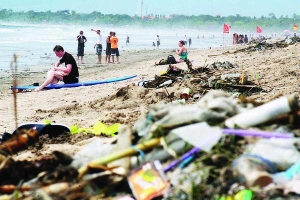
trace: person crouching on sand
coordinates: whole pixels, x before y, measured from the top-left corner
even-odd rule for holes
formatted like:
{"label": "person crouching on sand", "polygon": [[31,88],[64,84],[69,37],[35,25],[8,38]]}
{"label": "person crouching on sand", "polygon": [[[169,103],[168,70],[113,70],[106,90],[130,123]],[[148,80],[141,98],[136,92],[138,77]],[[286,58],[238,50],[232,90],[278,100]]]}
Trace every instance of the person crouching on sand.
{"label": "person crouching on sand", "polygon": [[181,40],[180,42],[179,40],[178,46],[181,48],[177,49],[176,50],[176,54],[179,55],[180,58],[177,60],[176,59],[177,63],[183,62],[187,59],[188,53],[186,47],[184,46],[185,44],[185,42]]}
{"label": "person crouching on sand", "polygon": [[[34,90],[36,92],[40,91],[50,84],[56,84],[60,81],[62,81],[66,84],[74,83],[78,83],[79,81],[79,73],[77,65],[75,60],[73,56],[67,52],[65,52],[62,46],[58,45],[56,45],[53,50],[53,51],[57,57],[62,58],[57,62],[56,62],[53,68],[48,71],[46,80],[45,81],[42,85]],[[65,68],[59,68],[59,65],[63,63],[65,63]]]}

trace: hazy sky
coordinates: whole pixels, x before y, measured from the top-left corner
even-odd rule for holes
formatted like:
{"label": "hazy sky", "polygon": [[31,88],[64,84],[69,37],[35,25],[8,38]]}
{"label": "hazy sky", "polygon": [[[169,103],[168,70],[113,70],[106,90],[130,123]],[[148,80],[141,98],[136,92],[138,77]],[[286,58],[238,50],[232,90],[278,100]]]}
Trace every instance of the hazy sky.
{"label": "hazy sky", "polygon": [[[262,15],[267,16],[272,12],[278,17],[288,15],[290,18],[294,13],[299,15],[300,1],[298,0],[143,0],[143,15],[146,14],[161,14],[166,15],[173,14],[196,15],[206,14],[214,16],[218,14],[222,16],[226,16],[239,14],[242,16],[261,17]],[[142,0],[66,0],[0,0],[0,9],[11,9],[15,11],[26,11],[30,10],[39,11],[43,11],[74,10],[78,13],[89,13],[96,11],[106,14],[125,14],[132,15],[136,14],[140,15],[141,10],[139,4]]]}

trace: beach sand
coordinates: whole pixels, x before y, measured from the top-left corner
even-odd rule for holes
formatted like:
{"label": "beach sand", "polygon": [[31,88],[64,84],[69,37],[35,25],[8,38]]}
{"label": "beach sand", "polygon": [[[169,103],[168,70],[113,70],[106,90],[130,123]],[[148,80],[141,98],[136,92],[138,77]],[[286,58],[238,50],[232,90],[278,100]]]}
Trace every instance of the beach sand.
{"label": "beach sand", "polygon": [[[56,123],[64,124],[68,126],[75,125],[88,128],[92,127],[98,120],[108,125],[115,123],[132,124],[141,117],[141,113],[146,112],[148,105],[167,100],[163,98],[164,89],[148,89],[138,86],[133,85],[141,79],[149,80],[160,74],[162,70],[166,70],[169,65],[154,66],[154,63],[171,54],[175,56],[175,50],[129,50],[121,53],[120,60],[121,64],[94,64],[98,61],[96,55],[93,54],[84,56],[85,65],[79,65],[80,75],[80,81],[96,80],[129,75],[137,75],[137,77],[132,79],[120,82],[99,85],[34,92],[17,93],[17,123],[43,122],[46,119]],[[189,49],[189,58],[194,60],[193,67],[199,67],[219,61],[222,62],[227,61],[231,62],[234,66],[239,66],[233,70],[241,73],[244,71],[248,76],[248,80],[261,85],[264,91],[249,97],[261,101],[267,101],[280,95],[294,94],[298,94],[298,88],[299,84],[298,77],[299,71],[298,62],[298,45],[291,45],[286,48],[280,48],[262,51],[231,53],[223,53],[226,52],[232,52],[248,47],[245,45],[237,45],[239,46],[213,48],[211,49]],[[8,88],[12,85],[11,78],[7,77],[0,80],[1,84],[0,105],[0,133],[7,132],[12,133],[15,129],[15,123],[13,97],[12,91]],[[41,84],[44,80],[46,72],[39,73],[29,73],[18,79],[18,85],[28,85],[37,82]],[[178,84],[176,86],[168,88],[169,92],[174,92],[175,97],[179,97],[180,92],[187,86]],[[187,69],[186,63],[181,63],[176,66],[183,69]],[[255,77],[259,74],[259,83]]]}

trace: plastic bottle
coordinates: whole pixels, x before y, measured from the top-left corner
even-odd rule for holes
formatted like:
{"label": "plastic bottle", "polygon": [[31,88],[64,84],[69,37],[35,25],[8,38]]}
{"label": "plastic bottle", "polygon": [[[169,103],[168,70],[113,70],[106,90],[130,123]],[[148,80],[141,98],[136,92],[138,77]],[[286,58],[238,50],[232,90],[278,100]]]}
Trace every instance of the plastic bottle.
{"label": "plastic bottle", "polygon": [[273,173],[277,171],[274,164],[268,160],[256,155],[252,155],[248,154],[244,155],[237,159],[233,162],[233,169],[237,172],[239,180],[242,182],[244,182],[249,186],[255,186],[264,187],[271,183],[273,181],[272,176]]}
{"label": "plastic bottle", "polygon": [[270,102],[266,103],[262,105],[236,115],[230,118],[225,121],[225,125],[230,128],[235,128],[236,126],[240,127],[245,128],[257,125],[265,122],[275,117],[285,113],[288,113],[294,110],[297,110],[299,107],[298,99],[293,95],[289,96],[287,96],[279,98]]}

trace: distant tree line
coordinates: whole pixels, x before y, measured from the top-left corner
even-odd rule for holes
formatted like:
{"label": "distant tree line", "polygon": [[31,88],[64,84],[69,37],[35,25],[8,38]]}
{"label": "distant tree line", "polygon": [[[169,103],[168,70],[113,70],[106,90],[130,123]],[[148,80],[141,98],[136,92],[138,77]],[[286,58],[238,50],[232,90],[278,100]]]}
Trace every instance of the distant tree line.
{"label": "distant tree line", "polygon": [[177,27],[198,28],[211,28],[209,29],[220,28],[225,23],[230,25],[235,28],[250,30],[258,26],[265,28],[280,29],[291,29],[295,23],[297,25],[300,20],[300,16],[295,14],[291,17],[285,16],[276,17],[274,13],[270,13],[266,16],[256,17],[252,17],[242,16],[238,14],[234,16],[222,16],[200,15],[196,16],[174,15],[169,16],[153,15],[148,15],[141,18],[139,15],[131,16],[123,14],[103,14],[100,12],[95,11],[89,14],[77,13],[73,11],[66,10],[54,12],[46,11],[48,12],[37,12],[33,11],[23,12],[15,12],[12,10],[2,9],[0,12],[0,21],[5,22],[39,23],[44,23],[81,24],[98,24],[110,26],[112,25],[117,26],[135,26],[135,25],[147,27],[163,26],[167,28]]}

